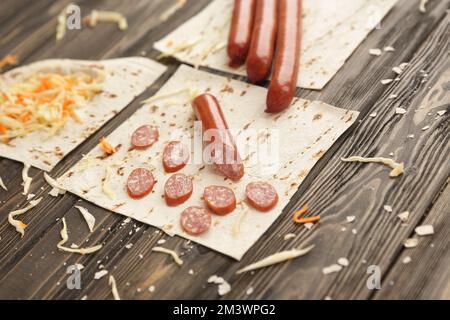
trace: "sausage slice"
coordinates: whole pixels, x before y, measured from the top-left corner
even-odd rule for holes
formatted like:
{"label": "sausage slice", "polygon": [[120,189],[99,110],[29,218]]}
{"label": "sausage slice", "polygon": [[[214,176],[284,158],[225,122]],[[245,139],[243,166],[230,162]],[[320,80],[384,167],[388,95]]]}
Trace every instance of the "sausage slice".
{"label": "sausage slice", "polygon": [[158,141],[159,137],[159,132],[157,127],[150,125],[143,125],[134,131],[131,138],[131,144],[134,149],[143,149],[147,148],[151,146],[156,142]]}
{"label": "sausage slice", "polygon": [[265,212],[270,210],[275,207],[278,201],[278,195],[274,187],[270,184],[266,182],[252,182],[247,185],[246,190],[246,195],[248,203],[254,208],[259,211]]}
{"label": "sausage slice", "polygon": [[131,172],[127,180],[126,186],[129,196],[134,199],[139,199],[144,197],[150,193],[153,189],[155,182],[153,174],[149,170],[142,168],[137,168]]}
{"label": "sausage slice", "polygon": [[175,206],[183,203],[189,199],[192,194],[193,190],[193,184],[191,178],[182,173],[178,173],[171,176],[166,182],[164,188],[164,196],[166,203],[170,206]]}
{"label": "sausage slice", "polygon": [[206,209],[201,207],[194,206],[186,208],[181,214],[180,221],[181,226],[186,233],[196,236],[205,233],[209,228],[211,224],[211,213]]}
{"label": "sausage slice", "polygon": [[236,200],[234,192],[229,188],[222,186],[211,186],[205,187],[203,196],[206,203],[209,209],[214,213],[221,215],[225,215],[233,211],[236,207]]}
{"label": "sausage slice", "polygon": [[180,170],[186,165],[189,160],[190,155],[188,150],[186,146],[182,142],[178,141],[170,141],[166,146],[163,153],[163,166],[165,171],[169,173],[176,172]]}

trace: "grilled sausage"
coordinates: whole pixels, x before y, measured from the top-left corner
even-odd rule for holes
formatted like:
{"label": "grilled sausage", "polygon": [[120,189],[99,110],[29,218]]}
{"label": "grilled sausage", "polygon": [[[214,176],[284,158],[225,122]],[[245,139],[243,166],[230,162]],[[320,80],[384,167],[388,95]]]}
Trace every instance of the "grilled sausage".
{"label": "grilled sausage", "polygon": [[[216,134],[220,137],[214,136],[214,141],[211,141],[215,146],[212,151],[211,157],[216,169],[228,178],[234,181],[240,180],[244,174],[244,167],[237,148],[232,138],[229,133],[227,124],[224,115],[217,99],[212,94],[203,94],[196,97],[192,103],[197,119],[201,121],[204,130],[217,130]],[[217,138],[221,141],[216,141]]]}
{"label": "grilled sausage", "polygon": [[254,15],[255,6],[256,0],[235,0],[231,24],[228,42],[227,52],[230,59],[230,67],[237,67],[245,62],[248,52],[252,35]]}
{"label": "grilled sausage", "polygon": [[266,112],[273,113],[279,112],[289,107],[293,99],[297,85],[297,81],[300,61],[301,35],[302,5],[301,0],[279,0],[279,5],[278,30],[274,68],[273,74],[267,97],[267,107]]}
{"label": "grilled sausage", "polygon": [[276,35],[277,31],[277,7],[278,0],[258,0],[256,5],[255,18],[253,33],[247,60],[247,74],[250,82],[255,83],[259,83],[267,79],[271,70],[275,48]]}

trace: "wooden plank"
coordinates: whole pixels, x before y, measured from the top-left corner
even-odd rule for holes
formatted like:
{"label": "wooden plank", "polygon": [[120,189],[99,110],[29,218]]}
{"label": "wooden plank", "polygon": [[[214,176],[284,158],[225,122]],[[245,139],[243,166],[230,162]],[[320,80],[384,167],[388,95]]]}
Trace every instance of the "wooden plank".
{"label": "wooden plank", "polygon": [[0,53],[6,53],[8,49],[17,45],[18,37],[23,36],[30,32],[29,25],[37,23],[36,14],[37,10],[42,13],[51,5],[52,1],[48,0],[39,1],[39,3],[33,3],[27,0],[19,0],[17,1],[2,1],[0,4],[0,27],[1,25],[0,34],[1,34],[0,41]]}
{"label": "wooden plank", "polygon": [[[11,268],[22,259],[25,259],[23,274],[28,277],[18,279],[18,286],[10,286],[13,292],[26,288],[26,294],[33,294],[33,285],[39,287],[45,279],[45,272],[52,274],[53,270],[48,268],[48,265],[54,265],[56,261],[50,261],[43,265],[34,263],[34,258],[40,254],[27,253],[42,250],[49,252],[54,250],[59,234],[55,219],[65,215],[73,206],[77,198],[69,195],[58,199],[47,197],[37,209],[35,215],[23,218],[26,223],[31,222],[27,230],[30,237],[16,245],[19,239],[17,234],[6,221],[6,213],[24,205],[25,201],[21,195],[21,176],[22,165],[5,159],[0,162],[2,170],[2,176],[9,189],[8,193],[0,193],[0,201],[2,201],[2,210],[0,232],[2,242],[0,263],[1,269],[0,274],[18,271]],[[129,33],[138,33],[135,29],[144,28],[141,33],[146,34],[146,28],[151,29],[158,25],[159,15],[174,2],[166,1],[163,6],[153,2],[151,6],[147,6],[147,1],[141,1],[136,7],[124,6],[121,12],[129,18],[133,18],[134,23],[130,23]],[[72,154],[73,158],[64,160],[54,171],[62,173],[75,163],[81,155],[94,147],[100,137],[110,132],[132,114],[141,105],[138,99],[103,128],[103,133],[97,132],[81,150],[75,150]],[[69,41],[76,44],[72,47],[63,46],[64,52],[58,52],[54,55],[65,57],[72,54],[74,58],[83,58],[83,55],[93,56],[102,49],[107,48],[109,43],[99,43],[90,35],[91,43],[86,43],[84,34],[80,32],[68,35],[63,41]],[[30,55],[26,49],[31,48],[31,45],[25,48],[21,45],[16,51],[20,56],[26,57],[24,62],[36,60],[50,56],[44,49],[41,53],[37,47],[43,44],[35,39],[46,41],[54,35],[54,28],[47,25],[54,24],[51,20],[48,24],[27,37],[24,41],[38,44],[34,47],[35,51]],[[37,170],[32,169],[30,173],[34,180],[32,185],[31,192],[36,194],[36,198],[47,194],[50,189],[44,180],[42,174]],[[127,33],[117,33],[114,26],[109,25],[103,26],[98,25],[98,29],[110,30],[122,37],[119,41],[124,49],[132,45],[128,41]],[[152,95],[165,81],[169,75],[167,75],[149,89],[143,96]],[[108,211],[102,210],[104,217],[112,217],[115,222],[123,220],[119,215],[112,216]],[[7,289],[9,285],[5,282],[0,296],[13,297]],[[48,233],[50,229],[54,231],[51,238],[39,243],[40,237]],[[110,1],[111,7],[101,9],[116,9],[123,1]],[[57,254],[61,266],[66,261],[67,255]],[[75,225],[79,227],[85,223],[78,215],[78,219]],[[42,277],[30,279],[26,278],[39,272]],[[59,3],[58,9],[51,10],[57,12],[66,4]],[[35,267],[42,266],[42,272],[36,271]],[[194,5],[192,10],[199,10],[202,8]],[[101,217],[98,217],[98,223],[101,224]],[[43,37],[43,34],[47,34],[47,38]],[[86,53],[87,49],[92,51]],[[141,52],[137,50],[136,55]],[[144,11],[143,7],[148,7]]]}
{"label": "wooden plank", "polygon": [[[110,263],[109,267],[116,268],[115,274],[124,295],[130,298],[169,298],[186,297],[205,298],[213,298],[217,297],[214,286],[206,286],[206,281],[209,275],[214,274],[224,275],[229,279],[236,267],[230,268],[231,260],[224,257],[217,256],[207,250],[203,252],[198,248],[199,252],[190,252],[185,254],[187,260],[183,266],[184,272],[180,270],[171,262],[170,258],[164,258],[163,262],[156,259],[146,258],[142,261],[137,258],[138,254],[143,251],[147,254],[149,246],[139,243],[134,245],[125,257],[119,258]],[[260,289],[256,297],[261,298],[271,297],[278,298],[296,298],[300,297],[311,298],[323,296],[314,292],[317,281],[317,277],[321,277],[320,268],[316,267],[321,262],[317,256],[325,256],[322,250],[308,261],[307,256],[301,269],[296,264],[287,270],[283,268],[275,268],[273,272],[260,275],[257,280],[250,277],[233,281],[233,292],[226,298],[246,298],[244,293],[250,285]],[[280,249],[287,245],[277,236],[285,234],[276,226],[268,233],[274,236],[265,237],[264,241],[255,247],[258,253],[252,256],[249,261]],[[103,284],[92,283],[84,292],[95,298],[110,296],[109,287]],[[341,234],[336,234],[325,241],[324,237],[329,234],[329,229],[335,227],[332,220],[330,225],[316,237],[323,243],[333,242]],[[167,246],[182,252],[186,252],[183,246],[186,242],[173,239],[166,244]],[[59,289],[57,297],[75,298],[80,296],[72,292],[68,295],[67,290]],[[153,294],[146,290],[153,283],[158,290]],[[283,282],[278,292],[274,292],[273,286],[280,281]],[[302,239],[297,239],[296,244],[304,243],[308,235],[304,235]],[[193,269],[195,273],[193,277],[185,274],[188,269]],[[286,290],[287,283],[291,283],[297,287],[290,290]],[[304,276],[300,277],[299,273],[303,273],[305,269],[311,272]],[[131,279],[127,276],[130,268],[134,275]],[[339,215],[344,219],[343,212]],[[177,283],[176,289],[172,283]],[[299,293],[304,288],[306,292]],[[291,232],[293,225],[289,225]],[[311,273],[316,274],[315,279]],[[324,267],[325,261],[321,261]],[[360,203],[356,206],[362,207]]]}
{"label": "wooden plank", "polygon": [[[368,265],[378,265],[384,273],[396,258],[403,242],[422,218],[450,172],[448,148],[449,144],[448,115],[436,119],[436,111],[447,108],[449,93],[442,85],[448,80],[449,64],[447,57],[449,48],[449,30],[450,14],[445,18],[412,60],[410,68],[401,76],[401,81],[392,86],[372,108],[379,114],[376,118],[365,117],[351,137],[346,140],[335,156],[299,200],[299,204],[309,202],[313,213],[321,213],[325,220],[311,232],[301,231],[300,241],[295,243],[316,242],[320,249],[300,262],[293,263],[279,270],[268,270],[260,274],[261,278],[275,279],[272,283],[277,283],[276,288],[265,289],[264,297],[303,298],[322,298],[329,296],[336,299],[369,298],[373,292],[366,287]],[[389,169],[374,165],[349,165],[339,161],[339,157],[351,155],[388,156],[392,151],[395,158],[405,162],[406,168],[405,176],[395,179],[388,178]],[[339,273],[326,276],[320,273],[320,268],[335,263],[341,257],[348,258],[352,264]],[[408,226],[403,227],[395,214],[408,209],[412,214]],[[285,223],[276,231],[295,232],[292,224]],[[395,108],[401,106],[408,110],[408,114],[403,116],[395,115]],[[283,280],[275,277],[280,271],[293,277]],[[348,225],[345,218],[350,215],[356,216],[356,222]],[[394,213],[388,213],[383,209],[383,205],[392,205]],[[387,99],[392,92],[400,96],[394,100]],[[422,70],[426,70],[429,75],[425,83]],[[432,127],[426,131],[420,130],[428,124]],[[407,139],[408,134],[415,134],[415,139]],[[418,112],[414,111],[420,108],[426,108]]]}
{"label": "wooden plank", "polygon": [[[355,284],[347,280],[341,285],[346,285],[342,295],[336,294],[332,277],[323,278],[320,268],[330,262],[332,257],[350,252],[355,259],[362,255],[374,256],[385,249],[385,243],[371,242],[377,231],[362,233],[358,224],[357,242],[350,232],[342,236],[340,228],[346,215],[358,211],[357,222],[381,227],[388,221],[376,219],[362,210],[379,210],[380,204],[374,200],[387,195],[388,190],[381,190],[380,184],[387,183],[392,188],[394,183],[385,177],[386,170],[379,169],[372,176],[365,168],[363,175],[350,176],[357,166],[341,164],[333,154],[347,155],[349,151],[361,151],[354,146],[367,145],[377,150],[393,146],[389,140],[376,139],[389,128],[388,132],[395,129],[391,114],[381,115],[392,108],[385,98],[375,105],[381,94],[392,89],[377,84],[389,71],[390,67],[410,59],[418,46],[425,40],[445,13],[447,1],[430,1],[429,11],[426,17],[417,12],[417,4],[403,0],[383,23],[383,29],[373,33],[357,51],[336,78],[321,92],[299,91],[302,97],[317,98],[344,108],[360,110],[364,116],[376,109],[380,116],[369,125],[364,122],[352,136],[349,132],[319,163],[302,186],[290,208],[300,206],[307,198],[313,206],[313,211],[321,212],[326,219],[313,232],[299,232],[299,228],[290,223],[289,210],[257,244],[241,265],[283,249],[313,241],[318,245],[311,255],[289,264],[236,278],[231,276],[240,265],[230,259],[199,246],[192,246],[178,238],[170,239],[163,245],[183,253],[185,262],[181,269],[172,262],[170,258],[150,251],[161,236],[153,228],[136,223],[140,230],[129,234],[135,228],[133,223],[121,227],[124,218],[84,203],[98,219],[98,227],[93,236],[89,236],[82,219],[73,207],[78,198],[70,195],[57,199],[45,199],[42,206],[26,215],[26,222],[31,222],[25,238],[18,242],[18,235],[5,223],[5,215],[1,217],[0,280],[2,287],[0,298],[59,298],[78,299],[86,294],[91,298],[111,298],[106,278],[96,281],[92,279],[99,261],[116,276],[121,294],[127,298],[217,298],[216,286],[206,285],[206,279],[214,273],[232,279],[233,291],[227,298],[246,298],[245,291],[251,285],[256,291],[250,298],[321,298],[328,294],[336,298],[350,296]],[[204,2],[190,1],[188,6],[167,23],[158,25],[157,17],[149,10],[141,15],[144,7],[130,8],[115,1],[109,8],[120,8],[127,16],[139,15],[134,26],[125,35],[114,31],[113,26],[102,26],[101,32],[92,32],[87,36],[82,32],[68,35],[70,44],[56,48],[45,49],[42,41],[35,50],[18,45],[30,61],[46,57],[97,57],[122,55],[137,55],[144,51],[154,58],[158,54],[151,50],[152,43],[201,8]],[[59,238],[60,224],[55,219],[64,216],[68,219],[71,241],[81,243],[89,237],[91,245],[101,241],[106,245],[97,255],[82,257],[64,254],[53,250]],[[99,137],[111,131],[138,108],[136,100],[132,105],[79,148],[53,171],[58,176],[79,159],[79,155],[91,149],[97,142]],[[67,264],[84,263],[82,290],[68,290],[65,286]],[[425,185],[414,189],[412,195],[405,195],[425,203],[440,182],[423,179]],[[397,52],[377,58],[368,55],[368,48],[394,44]],[[18,204],[20,185],[3,200],[8,202],[1,207],[8,210]],[[6,173],[8,181],[20,181],[20,167],[5,159],[5,169],[13,168],[13,174]],[[26,38],[44,36],[50,40],[55,27],[49,23]],[[32,184],[38,195],[49,191],[38,171],[33,172],[37,180]],[[360,281],[365,275],[364,271],[350,268],[339,274]],[[142,96],[147,96],[156,90],[177,67],[173,60],[167,60],[171,67],[165,77]],[[434,153],[426,162],[425,172],[435,172],[436,168],[432,163],[439,156]],[[294,231],[299,236],[291,242],[282,241],[282,235]],[[411,86],[405,86],[404,101],[417,97],[418,93],[410,94]],[[426,144],[424,136],[420,142],[439,151],[444,134],[432,146]],[[394,239],[398,228],[389,228],[384,234]],[[357,185],[369,181],[369,187],[360,191]],[[420,153],[421,149],[411,145],[407,151]],[[383,259],[393,259],[394,255],[388,250]],[[356,297],[369,297],[365,291],[356,293]],[[153,294],[146,289],[154,283],[156,290]],[[362,196],[348,202],[349,194]],[[437,135],[440,131],[430,130],[427,134]],[[130,249],[125,248],[126,243],[134,243]],[[437,58],[432,54],[426,54],[427,58]],[[190,269],[194,269],[194,275],[187,274]],[[416,197],[425,190],[424,197]],[[414,217],[420,218],[420,209]],[[436,66],[435,75],[441,71]],[[130,40],[125,39],[130,32]]]}
{"label": "wooden plank", "polygon": [[[432,236],[421,238],[418,247],[411,249],[403,249],[395,263],[384,280],[381,290],[377,291],[374,296],[375,299],[435,299],[450,300],[450,250],[449,246],[450,232],[450,184],[447,185],[423,221],[419,222],[422,225],[432,224],[436,233]],[[405,265],[404,259],[408,257],[412,260]]]}

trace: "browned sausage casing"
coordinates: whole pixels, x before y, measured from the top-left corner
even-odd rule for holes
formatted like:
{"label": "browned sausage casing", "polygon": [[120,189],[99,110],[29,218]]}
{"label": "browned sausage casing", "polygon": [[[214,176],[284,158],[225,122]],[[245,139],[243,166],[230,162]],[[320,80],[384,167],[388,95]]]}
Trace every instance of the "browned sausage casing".
{"label": "browned sausage casing", "polygon": [[272,113],[279,112],[289,107],[293,99],[295,93],[299,69],[300,59],[301,37],[302,5],[302,0],[279,0],[278,32],[277,39],[275,60],[273,76],[269,88],[267,99],[267,107],[266,112]]}
{"label": "browned sausage casing", "polygon": [[212,159],[218,171],[219,171],[228,178],[234,181],[240,180],[244,174],[244,167],[236,146],[228,130],[228,126],[221,108],[216,98],[210,94],[202,94],[195,98],[192,103],[197,119],[202,122],[202,126],[204,131],[216,129],[221,136],[222,141],[210,141],[213,143],[218,143],[218,148],[212,149],[215,150],[220,149],[221,154],[212,154]]}
{"label": "browned sausage casing", "polygon": [[258,0],[256,4],[255,19],[252,38],[247,59],[247,74],[250,82],[259,83],[266,80],[271,70],[275,48],[276,35],[277,31],[277,6],[278,0]]}
{"label": "browned sausage casing", "polygon": [[253,28],[254,14],[256,0],[235,0],[231,24],[228,42],[227,52],[230,59],[230,67],[237,67],[241,65],[245,62],[248,52],[252,35]]}

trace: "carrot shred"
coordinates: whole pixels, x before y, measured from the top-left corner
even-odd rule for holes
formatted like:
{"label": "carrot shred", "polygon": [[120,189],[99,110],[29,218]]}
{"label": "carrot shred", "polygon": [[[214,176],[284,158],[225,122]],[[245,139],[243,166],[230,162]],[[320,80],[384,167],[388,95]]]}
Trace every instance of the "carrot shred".
{"label": "carrot shred", "polygon": [[69,114],[75,122],[79,123],[83,123],[83,122],[79,116],[74,110],[70,109],[68,110]]}
{"label": "carrot shred", "polygon": [[299,217],[307,213],[309,206],[308,204],[305,204],[302,208],[294,213],[293,218],[294,222],[301,224],[310,223],[316,222],[320,220],[320,215],[314,216],[313,217],[301,218]]}
{"label": "carrot shred", "polygon": [[321,217],[319,216],[321,215],[317,215],[317,216],[310,217],[298,219],[298,220],[294,222],[296,222],[300,224],[311,223],[319,221]]}
{"label": "carrot shred", "polygon": [[53,85],[51,81],[49,76],[44,76],[40,78],[40,85],[32,91],[35,93],[40,93],[42,92],[50,89],[53,88]]}
{"label": "carrot shred", "polygon": [[100,146],[105,153],[109,155],[115,154],[114,153],[117,151],[110,143],[109,144],[103,136],[100,140]]}
{"label": "carrot shred", "polygon": [[27,112],[23,114],[20,117],[20,121],[24,123],[28,122],[31,118],[32,116],[31,112]]}
{"label": "carrot shred", "polygon": [[[104,79],[104,75],[101,71],[97,76],[81,71],[69,74],[62,74],[58,72],[38,72],[27,79],[10,85],[5,91],[0,90],[0,102],[1,106],[0,113],[0,142],[9,141],[9,139],[24,135],[42,128],[46,128],[50,135],[55,134],[66,122],[70,118],[79,123],[83,122],[76,110],[86,107],[88,103],[95,95],[101,91],[100,86]],[[113,147],[108,152],[115,152]]]}
{"label": "carrot shred", "polygon": [[302,208],[294,213],[293,218],[294,222],[297,222],[298,224],[298,221],[302,215],[306,214],[309,208],[309,205],[307,204],[305,204]]}
{"label": "carrot shred", "polygon": [[0,61],[0,69],[1,69],[6,66],[14,64],[16,64],[18,60],[18,57],[15,55],[9,55],[11,54],[7,55],[3,58]]}

